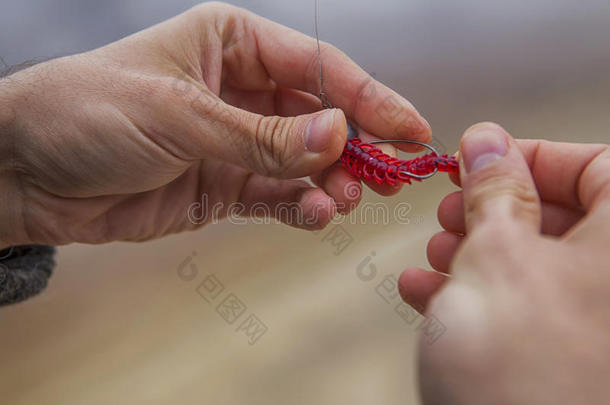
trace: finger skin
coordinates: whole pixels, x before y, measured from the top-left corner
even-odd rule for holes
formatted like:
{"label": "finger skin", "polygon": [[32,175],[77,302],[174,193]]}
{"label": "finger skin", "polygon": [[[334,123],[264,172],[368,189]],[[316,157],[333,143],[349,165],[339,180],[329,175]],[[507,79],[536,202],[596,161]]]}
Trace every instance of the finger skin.
{"label": "finger skin", "polygon": [[438,272],[449,274],[450,270],[450,265],[464,238],[462,236],[447,232],[440,232],[433,236],[428,243],[427,248],[427,256],[431,266]]}
{"label": "finger skin", "polygon": [[286,224],[300,229],[313,230],[324,228],[332,219],[336,213],[336,205],[334,200],[322,190],[309,186],[306,182],[298,180],[279,180],[256,175],[252,175],[247,180],[240,193],[240,201],[243,212],[239,215],[260,218],[269,217],[274,218]]}
{"label": "finger skin", "polygon": [[582,220],[586,213],[582,209],[570,208],[542,201],[542,225],[541,230],[542,234],[552,236],[558,237],[562,236],[568,232],[578,223]]}
{"label": "finger skin", "polygon": [[[248,92],[235,89],[225,89],[221,97],[228,103],[251,112],[266,115],[275,114],[286,117],[311,113],[321,109],[320,101],[313,95],[298,90],[279,88],[274,91],[262,92]],[[347,171],[341,163],[336,163],[320,173],[311,176],[312,183],[321,188],[336,202],[338,213],[347,214],[359,204],[362,194],[362,188],[357,186],[361,180]],[[374,182],[367,182],[368,185],[381,195],[392,195],[400,191],[400,187],[394,187],[387,185],[379,185]],[[360,136],[367,141],[374,139],[380,139],[362,131]],[[396,151],[390,145],[386,145],[386,152],[395,155]]]}
{"label": "finger skin", "polygon": [[[214,14],[218,22],[218,31],[223,34],[223,45],[235,40],[237,45],[230,48],[223,56],[223,68],[227,72],[221,93],[222,99],[244,110],[265,115],[274,112],[281,115],[316,108],[313,99],[319,95],[319,71],[317,67],[317,44],[314,39],[249,12],[232,6],[214,3],[196,7],[197,13],[209,17],[210,13]],[[411,139],[429,143],[431,134],[430,127],[409,102],[388,88],[375,81],[344,54],[331,46],[323,44],[322,49],[327,87],[324,89],[334,106],[342,110],[362,128],[384,139]],[[344,140],[344,136],[334,136],[328,152],[316,157],[306,154],[298,159],[291,159],[294,163],[267,174],[282,178],[294,178],[320,170],[323,163],[329,166],[328,161],[340,153],[336,139]],[[261,164],[252,165],[234,158],[240,153],[223,154],[214,147],[214,142],[208,142],[206,147],[215,152],[213,157],[227,159],[238,165],[251,169]],[[265,117],[243,117],[233,121],[252,123],[244,126],[251,133],[269,120]],[[401,188],[367,182],[369,186],[382,195],[394,195]],[[295,132],[303,132],[304,120],[299,119],[282,127],[295,127]],[[299,150],[300,146],[294,144],[296,137],[290,136],[291,140],[269,149],[281,150],[284,143],[291,144],[289,150]],[[256,93],[262,93],[264,103],[256,105]],[[275,91],[276,109],[272,108],[269,99]],[[280,97],[288,99],[279,105],[276,99]],[[407,150],[416,149],[410,145],[400,145]],[[310,98],[303,97],[304,93],[309,93]],[[207,132],[197,128],[196,133]],[[297,97],[294,91],[303,93]],[[257,172],[266,173],[258,167]],[[207,72],[202,72],[203,77],[207,77]],[[268,125],[276,125],[274,120]],[[252,149],[247,145],[242,149]],[[273,156],[265,156],[266,161]]]}
{"label": "finger skin", "polygon": [[312,176],[312,180],[315,185],[323,189],[328,195],[334,199],[336,204],[338,213],[343,214],[347,214],[357,207],[362,197],[362,185],[359,179],[347,171],[341,163],[337,163],[318,175]]}
{"label": "finger skin", "polygon": [[418,268],[409,268],[402,273],[398,281],[398,288],[402,299],[420,313],[424,313],[432,296],[438,293],[438,292],[448,280],[448,277],[439,273],[425,270]]}
{"label": "finger skin", "polygon": [[280,116],[287,117],[300,115],[317,112],[322,109],[318,98],[308,93],[293,89],[280,88],[276,90],[275,105],[275,113]]}
{"label": "finger skin", "polygon": [[[592,171],[590,166],[594,160],[608,149],[607,145],[565,143],[540,140],[525,140],[518,143],[530,167],[537,186],[543,200],[549,202],[572,208],[579,208],[584,205],[588,206],[592,199],[588,195],[586,186],[593,177],[610,179],[610,173],[606,170],[596,170]],[[587,177],[588,173],[594,176]]]}
{"label": "finger skin", "polygon": [[[345,111],[363,127],[382,137],[403,137],[425,141],[429,138],[429,126],[405,99],[376,82],[339,51],[325,44],[323,51],[331,101],[342,109],[329,131],[333,139],[328,147],[308,136],[306,128],[318,109],[313,102],[319,93],[315,62],[317,57],[312,39],[235,7],[217,3],[205,3],[177,17],[95,51],[56,60],[22,75],[19,84],[19,106],[15,105],[15,128],[30,140],[16,136],[10,150],[23,152],[17,167],[28,167],[29,186],[37,193],[37,216],[27,215],[38,230],[37,241],[52,244],[79,241],[97,243],[115,240],[145,240],[194,227],[179,204],[188,204],[204,195],[228,205],[242,198],[248,208],[260,202],[274,208],[281,202],[297,203],[306,214],[320,207],[320,218],[315,227],[323,226],[334,214],[334,200],[325,192],[296,182],[262,181],[264,177],[300,177],[322,171],[336,162],[345,144]],[[252,188],[240,196],[243,180],[254,172],[246,183]],[[278,214],[286,222],[295,222]]]}
{"label": "finger skin", "polygon": [[[583,218],[584,212],[579,207],[580,203],[575,197],[575,183],[582,174],[582,164],[576,164],[573,160],[568,163],[572,165],[570,171],[572,175],[567,181],[567,188],[572,190],[572,194],[563,194],[557,188],[557,182],[552,180],[548,173],[558,172],[558,167],[546,167],[546,158],[551,159],[566,150],[571,152],[573,145],[563,144],[559,145],[534,141],[518,141],[519,149],[525,153],[525,158],[533,173],[536,184],[547,198],[561,203],[562,205],[547,202],[543,202],[541,210],[542,220],[541,231],[545,234],[555,236],[562,235]],[[440,272],[449,272],[450,264],[464,237],[458,235],[466,232],[464,209],[463,192],[459,191],[449,194],[441,203],[438,210],[439,222],[447,232],[442,232],[432,237],[428,245],[427,252],[429,261],[434,269]],[[429,298],[430,284],[435,282],[434,277],[416,269],[407,271],[401,284],[401,289],[408,292],[404,295],[413,302],[426,302]],[[599,150],[598,146],[587,145],[575,154],[586,161]],[[536,156],[536,150],[540,153],[543,149],[549,153],[549,157]],[[452,176],[452,180],[459,185],[459,177]]]}
{"label": "finger skin", "polygon": [[[593,160],[609,149],[607,145],[593,144],[583,144],[554,142],[543,140],[516,140],[519,147],[530,169],[540,195],[543,201],[577,209],[582,208],[582,194],[581,180],[585,172]],[[457,185],[461,186],[458,175],[450,175],[451,180]],[[596,177],[605,176],[606,171],[596,171],[592,175]]]}
{"label": "finger skin", "polygon": [[[542,221],[541,232],[546,235],[553,236],[562,236],[584,217],[584,211],[581,209],[573,209],[542,201]],[[458,234],[463,234],[466,232],[464,218],[464,208],[462,198],[462,192],[458,191],[450,194],[443,199],[440,204],[438,210],[438,219],[440,224],[446,231]]]}
{"label": "finger skin", "polygon": [[493,228],[506,227],[519,228],[519,232],[527,232],[536,233],[540,232],[541,215],[540,200],[528,166],[518,146],[509,134],[497,124],[489,123],[480,123],[468,129],[461,141],[460,150],[460,172],[464,204],[466,232],[470,234],[474,229],[485,226],[489,230]]}
{"label": "finger skin", "polygon": [[267,116],[277,115],[283,117],[289,117],[314,113],[322,110],[319,99],[312,95],[295,89],[279,88],[272,90],[249,91],[229,86],[224,86],[220,95],[221,99],[225,102],[233,106],[250,112]]}
{"label": "finger skin", "polygon": [[[183,147],[191,160],[211,158],[231,163],[265,176],[286,179],[303,177],[322,170],[328,167],[338,160],[346,143],[347,127],[345,116],[341,110],[336,109],[292,117],[264,116],[236,108],[223,102],[215,104],[205,103],[195,103],[180,113],[183,117],[190,112],[192,121],[191,127],[185,139],[192,141]],[[320,151],[309,151],[306,140],[310,126],[315,118],[330,117],[324,123],[324,139],[325,145]],[[320,134],[320,128],[315,132]]]}
{"label": "finger skin", "polygon": [[446,231],[458,234],[463,234],[466,232],[466,228],[464,218],[463,193],[462,190],[448,194],[441,202],[437,210],[437,216],[440,224]]}
{"label": "finger skin", "polygon": [[[343,53],[330,45],[322,44],[322,58],[324,62],[325,91],[334,107],[342,109],[364,129],[386,139],[411,139],[429,143],[431,137],[430,126],[408,101],[387,87],[376,81]],[[320,93],[317,47],[316,41],[312,38],[288,28],[252,14],[252,33],[256,37],[261,61],[272,79],[281,87],[294,88],[316,95]]]}
{"label": "finger skin", "polygon": [[600,253],[607,253],[607,236],[608,223],[610,223],[610,149],[607,147],[591,161],[583,173],[579,184],[578,193],[581,201],[587,212],[587,216],[564,237],[574,244],[579,244],[586,248],[596,247]]}

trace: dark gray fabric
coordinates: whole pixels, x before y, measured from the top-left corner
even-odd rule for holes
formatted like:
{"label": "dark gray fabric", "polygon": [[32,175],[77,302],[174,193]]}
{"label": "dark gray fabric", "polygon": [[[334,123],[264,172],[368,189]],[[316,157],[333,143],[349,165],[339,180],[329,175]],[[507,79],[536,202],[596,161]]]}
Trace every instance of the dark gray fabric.
{"label": "dark gray fabric", "polygon": [[55,265],[54,257],[55,251],[55,247],[47,246],[27,245],[25,246],[17,246],[0,252],[0,275],[0,306],[19,302],[36,295],[44,289]]}

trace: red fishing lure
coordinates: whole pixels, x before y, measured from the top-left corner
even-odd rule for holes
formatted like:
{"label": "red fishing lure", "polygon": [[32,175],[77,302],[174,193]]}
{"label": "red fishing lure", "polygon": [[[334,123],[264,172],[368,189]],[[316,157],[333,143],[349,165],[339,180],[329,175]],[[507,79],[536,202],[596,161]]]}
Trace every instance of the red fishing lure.
{"label": "red fishing lure", "polygon": [[[437,151],[429,145],[413,141],[403,140],[387,140],[365,143],[358,138],[348,140],[341,157],[341,161],[350,172],[360,178],[367,180],[371,179],[380,184],[395,185],[399,182],[410,184],[414,181],[420,181],[428,178],[439,172],[458,173],[459,165],[455,158],[447,155],[439,155]],[[391,142],[405,142],[417,144],[429,148],[432,153],[409,160],[402,160],[389,156],[373,145],[379,143],[388,143]]]}

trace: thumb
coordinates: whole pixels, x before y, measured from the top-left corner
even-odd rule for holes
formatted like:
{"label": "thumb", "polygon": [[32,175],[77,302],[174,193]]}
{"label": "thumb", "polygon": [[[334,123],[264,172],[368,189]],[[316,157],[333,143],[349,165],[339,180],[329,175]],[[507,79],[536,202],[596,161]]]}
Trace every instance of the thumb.
{"label": "thumb", "polygon": [[295,178],[307,176],[325,169],[338,160],[346,142],[347,130],[346,118],[341,110],[335,109],[321,111],[316,113],[292,117],[266,116],[252,113],[224,104],[220,125],[216,125],[206,149],[208,153],[264,176],[279,178]]}
{"label": "thumb", "polygon": [[482,123],[469,128],[463,136],[460,147],[461,179],[463,190],[466,230],[470,233],[479,226],[490,225],[498,228],[505,227],[522,227],[538,232],[540,228],[541,216],[541,207],[539,197],[531,173],[523,155],[513,138],[500,126],[490,123]]}

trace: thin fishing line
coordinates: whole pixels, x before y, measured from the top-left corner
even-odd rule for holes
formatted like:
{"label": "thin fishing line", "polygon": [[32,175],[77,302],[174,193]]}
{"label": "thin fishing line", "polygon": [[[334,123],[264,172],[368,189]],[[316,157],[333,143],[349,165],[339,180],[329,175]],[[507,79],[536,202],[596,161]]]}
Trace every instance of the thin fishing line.
{"label": "thin fishing line", "polygon": [[320,89],[319,98],[321,102],[323,108],[333,108],[332,104],[330,103],[326,94],[324,90],[324,84],[323,65],[321,55],[321,49],[319,36],[318,19],[318,0],[315,0],[315,30],[317,45],[317,51],[319,70],[319,83]]}
{"label": "thin fishing line", "polygon": [[[394,186],[399,181],[411,183],[411,179],[418,180],[426,180],[441,171],[457,173],[458,167],[454,157],[441,156],[433,146],[422,142],[402,139],[396,140],[382,139],[364,143],[358,138],[358,132],[348,121],[348,140],[342,155],[341,160],[349,171],[358,177],[363,177],[366,181],[374,175],[376,182],[381,183],[385,182]],[[402,161],[385,154],[373,145],[386,143],[408,143],[422,146],[430,150],[431,154],[408,161]],[[317,46],[317,53],[319,72],[319,98],[323,108],[333,108],[325,92],[324,85],[323,65],[319,35],[319,7],[318,0],[315,0],[315,31]],[[406,170],[400,170],[399,167],[413,164],[422,165],[430,173],[419,174]],[[373,168],[373,175],[367,172],[367,168]],[[383,177],[378,174],[384,172]]]}

